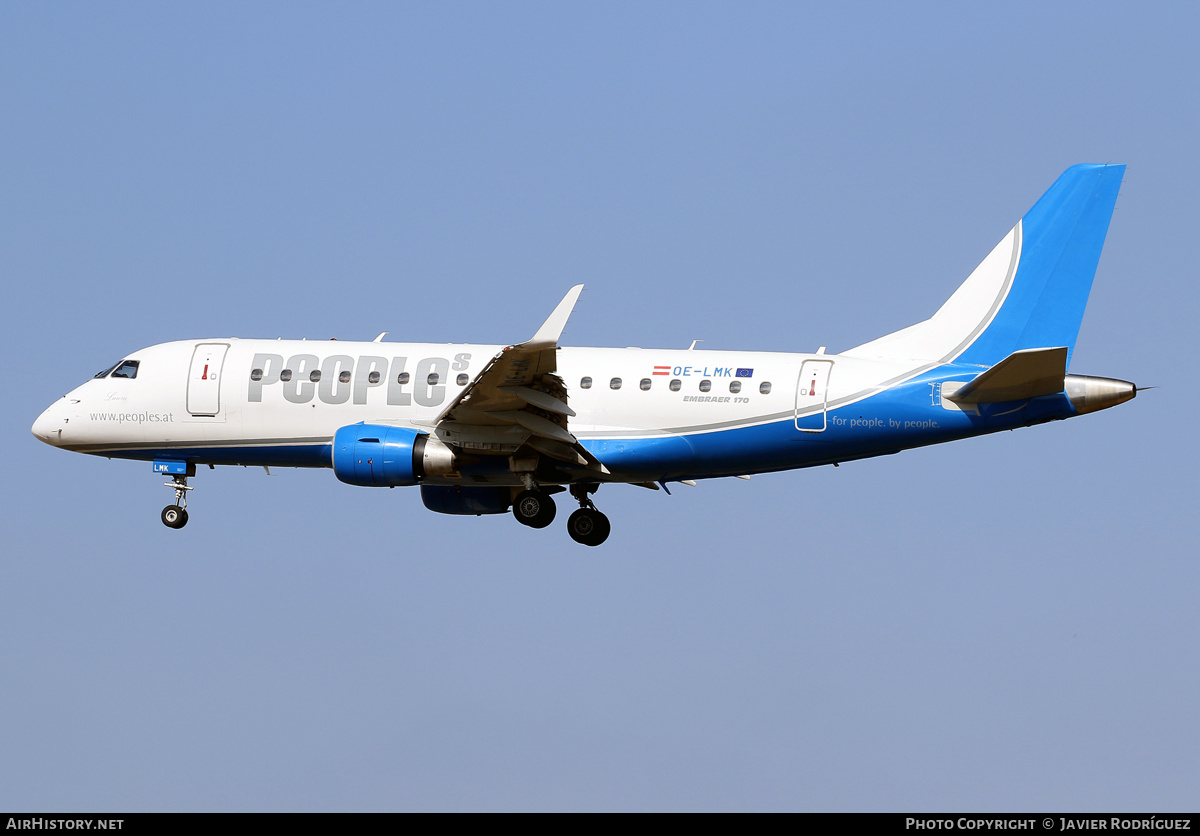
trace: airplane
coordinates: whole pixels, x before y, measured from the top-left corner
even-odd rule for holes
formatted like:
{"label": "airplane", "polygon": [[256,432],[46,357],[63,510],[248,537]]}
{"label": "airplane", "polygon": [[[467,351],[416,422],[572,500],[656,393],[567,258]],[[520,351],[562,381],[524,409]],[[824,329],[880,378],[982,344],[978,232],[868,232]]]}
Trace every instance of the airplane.
{"label": "airplane", "polygon": [[329,468],[342,483],[370,487],[418,486],[425,507],[437,513],[471,515],[512,513],[525,526],[544,529],[556,516],[555,494],[567,492],[579,506],[566,521],[571,539],[595,547],[609,538],[610,523],[591,498],[603,485],[628,484],[669,492],[669,484],[829,465],[1091,413],[1133,399],[1138,388],[1128,381],[1067,373],[1125,165],[1077,165],[1067,169],[935,313],[922,322],[837,354],[697,350],[563,347],[559,340],[583,286],[573,286],[529,340],[511,345],[437,344],[362,342],[217,338],[168,342],[133,352],[52,404],[33,423],[32,434],[51,446],[92,455],[152,462],[153,473],[169,475],[176,499],[160,513],[163,524],[177,530],[187,525],[188,480],[200,465]]}

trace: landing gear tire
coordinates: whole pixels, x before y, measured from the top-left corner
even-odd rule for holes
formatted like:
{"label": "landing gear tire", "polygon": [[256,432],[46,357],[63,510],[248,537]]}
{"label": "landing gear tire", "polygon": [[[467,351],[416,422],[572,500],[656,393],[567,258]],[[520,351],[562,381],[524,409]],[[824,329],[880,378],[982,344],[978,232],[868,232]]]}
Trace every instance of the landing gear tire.
{"label": "landing gear tire", "polygon": [[581,508],[570,515],[567,522],[568,533],[572,539],[581,544],[589,546],[600,546],[609,536],[611,529],[610,523],[606,515],[592,508]]}
{"label": "landing gear tire", "polygon": [[539,529],[550,525],[555,518],[556,508],[554,501],[549,495],[540,491],[526,490],[518,494],[514,501],[512,508],[513,514],[517,521],[526,526]]}
{"label": "landing gear tire", "polygon": [[161,514],[162,522],[168,527],[174,529],[180,529],[184,527],[188,520],[188,514],[185,508],[175,505],[168,505],[163,510]]}

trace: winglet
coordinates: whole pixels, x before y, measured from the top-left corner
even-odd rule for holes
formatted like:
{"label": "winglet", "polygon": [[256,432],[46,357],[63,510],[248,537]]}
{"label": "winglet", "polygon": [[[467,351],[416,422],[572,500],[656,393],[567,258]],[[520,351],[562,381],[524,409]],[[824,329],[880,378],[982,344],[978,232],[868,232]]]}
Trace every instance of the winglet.
{"label": "winglet", "polygon": [[522,348],[538,349],[556,347],[559,338],[572,312],[584,285],[580,284],[571,288],[551,314],[529,341],[521,344]]}

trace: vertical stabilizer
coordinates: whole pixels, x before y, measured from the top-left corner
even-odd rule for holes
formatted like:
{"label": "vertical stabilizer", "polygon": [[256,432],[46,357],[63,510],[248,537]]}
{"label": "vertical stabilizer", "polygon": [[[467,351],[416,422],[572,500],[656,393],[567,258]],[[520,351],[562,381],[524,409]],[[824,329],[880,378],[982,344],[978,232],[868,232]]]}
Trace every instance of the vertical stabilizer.
{"label": "vertical stabilizer", "polygon": [[845,352],[852,356],[937,363],[955,362],[991,367],[1018,350],[1066,346],[1070,360],[1125,168],[1121,165],[1084,165],[1069,167],[934,316],[928,320]]}

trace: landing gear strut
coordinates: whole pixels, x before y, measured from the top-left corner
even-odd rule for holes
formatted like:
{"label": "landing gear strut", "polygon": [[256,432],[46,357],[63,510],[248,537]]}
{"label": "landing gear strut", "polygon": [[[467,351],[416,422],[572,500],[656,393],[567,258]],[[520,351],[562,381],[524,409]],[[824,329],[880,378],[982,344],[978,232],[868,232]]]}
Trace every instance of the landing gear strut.
{"label": "landing gear strut", "polygon": [[570,515],[567,522],[568,533],[572,539],[581,544],[589,546],[597,546],[605,542],[611,532],[611,526],[607,516],[597,510],[589,495],[597,486],[577,484],[571,486],[571,492],[581,507]]}
{"label": "landing gear strut", "polygon": [[188,520],[188,513],[186,509],[186,493],[194,488],[187,484],[187,475],[180,474],[172,476],[172,482],[164,483],[164,486],[173,488],[176,496],[175,504],[166,506],[162,511],[161,516],[162,522],[168,527],[174,529],[180,529],[185,526]]}

